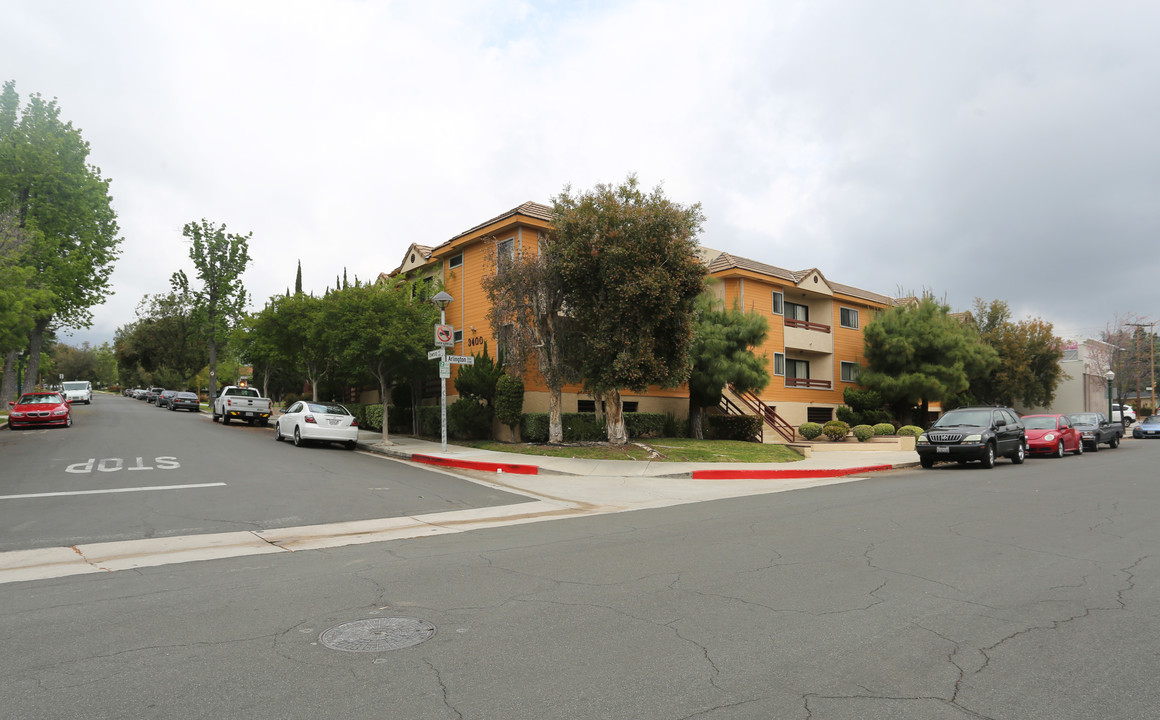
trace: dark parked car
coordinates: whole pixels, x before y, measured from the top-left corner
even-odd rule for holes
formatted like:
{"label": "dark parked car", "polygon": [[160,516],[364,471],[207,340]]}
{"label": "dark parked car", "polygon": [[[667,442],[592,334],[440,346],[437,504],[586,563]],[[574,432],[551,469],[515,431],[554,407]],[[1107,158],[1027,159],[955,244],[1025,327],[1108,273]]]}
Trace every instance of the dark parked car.
{"label": "dark parked car", "polygon": [[168,409],[172,411],[180,409],[196,412],[200,412],[200,401],[197,395],[191,392],[176,392],[167,402]]}
{"label": "dark parked car", "polygon": [[1146,418],[1133,429],[1133,438],[1149,438],[1160,437],[1160,415],[1154,415]]}
{"label": "dark parked car", "polygon": [[165,390],[160,393],[156,402],[158,408],[167,408],[171,400],[178,392],[174,390]]}
{"label": "dark parked car", "polygon": [[1087,449],[1094,452],[1099,450],[1100,444],[1106,444],[1111,448],[1117,448],[1124,431],[1122,423],[1108,421],[1102,412],[1082,412],[1070,414],[1073,426],[1081,435]]}
{"label": "dark parked car", "polygon": [[1009,457],[1014,465],[1023,463],[1027,449],[1026,431],[1017,413],[1012,408],[975,406],[955,409],[944,414],[926,431],[917,438],[916,447],[922,467],[929,468],[940,461],[956,461],[961,463],[978,460],[985,469],[993,468],[997,457],[1004,456]]}

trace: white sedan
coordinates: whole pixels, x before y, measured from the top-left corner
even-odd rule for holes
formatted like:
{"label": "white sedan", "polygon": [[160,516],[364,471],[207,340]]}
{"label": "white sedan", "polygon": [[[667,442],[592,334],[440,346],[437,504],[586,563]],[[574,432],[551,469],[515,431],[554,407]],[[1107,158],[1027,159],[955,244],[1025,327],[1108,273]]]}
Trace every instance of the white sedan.
{"label": "white sedan", "polygon": [[332,403],[319,403],[307,401],[300,401],[295,403],[275,421],[274,440],[281,441],[287,437],[292,438],[295,445],[300,447],[308,441],[330,442],[343,443],[347,449],[355,449],[359,430],[357,420],[344,406]]}

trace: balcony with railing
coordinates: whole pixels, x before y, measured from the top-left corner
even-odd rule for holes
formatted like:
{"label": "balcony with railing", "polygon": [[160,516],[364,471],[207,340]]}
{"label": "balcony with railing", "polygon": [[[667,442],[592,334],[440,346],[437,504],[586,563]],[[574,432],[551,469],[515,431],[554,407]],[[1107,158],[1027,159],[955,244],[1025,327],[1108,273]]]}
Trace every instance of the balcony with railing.
{"label": "balcony with railing", "polygon": [[786,348],[812,353],[827,354],[833,354],[833,335],[831,326],[814,322],[794,319],[787,317],[784,321],[784,343]]}
{"label": "balcony with railing", "polygon": [[791,387],[821,389],[831,389],[832,385],[832,381],[828,380],[805,378],[785,377],[785,387]]}

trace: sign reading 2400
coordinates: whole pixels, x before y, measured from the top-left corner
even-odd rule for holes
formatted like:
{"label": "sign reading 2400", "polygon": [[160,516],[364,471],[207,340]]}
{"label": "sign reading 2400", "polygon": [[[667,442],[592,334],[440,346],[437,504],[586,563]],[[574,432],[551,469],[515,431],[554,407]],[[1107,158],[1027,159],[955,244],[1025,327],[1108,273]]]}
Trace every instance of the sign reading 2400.
{"label": "sign reading 2400", "polygon": [[152,461],[155,465],[145,465],[142,457],[135,457],[135,465],[127,466],[123,458],[105,458],[99,459],[91,458],[84,462],[72,464],[66,468],[66,472],[77,474],[88,474],[94,471],[106,473],[117,472],[123,470],[131,471],[146,470],[168,470],[180,468],[180,464],[175,457],[156,457]]}

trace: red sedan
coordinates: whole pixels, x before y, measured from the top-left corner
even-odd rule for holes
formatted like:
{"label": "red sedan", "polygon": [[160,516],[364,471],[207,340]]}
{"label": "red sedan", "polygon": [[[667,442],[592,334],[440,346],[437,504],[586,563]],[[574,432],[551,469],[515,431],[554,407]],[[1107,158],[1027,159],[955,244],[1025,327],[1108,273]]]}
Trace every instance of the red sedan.
{"label": "red sedan", "polygon": [[8,420],[10,429],[15,430],[19,428],[43,425],[72,427],[71,402],[59,393],[53,392],[33,392],[23,394],[14,402],[9,402],[10,409]]}
{"label": "red sedan", "polygon": [[1025,426],[1028,444],[1027,453],[1062,457],[1068,452],[1081,455],[1084,449],[1081,433],[1074,428],[1066,415],[1054,414],[1025,415],[1022,419]]}

